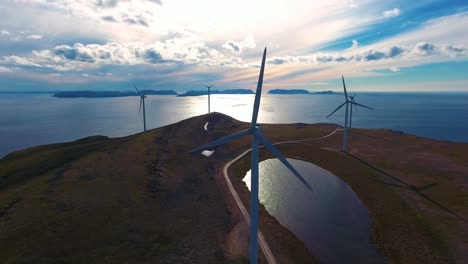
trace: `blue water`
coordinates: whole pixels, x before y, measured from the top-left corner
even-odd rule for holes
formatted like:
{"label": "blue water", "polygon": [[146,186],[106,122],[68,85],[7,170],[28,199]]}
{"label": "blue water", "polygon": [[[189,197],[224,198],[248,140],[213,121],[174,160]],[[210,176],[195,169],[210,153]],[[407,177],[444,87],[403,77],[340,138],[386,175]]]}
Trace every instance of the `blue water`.
{"label": "blue water", "polygon": [[[27,94],[0,94],[0,157],[13,151],[36,145],[69,141],[91,135],[122,136],[141,132],[143,128],[142,117],[138,112],[139,97],[109,98],[95,98],[59,99],[46,94],[41,95]],[[359,94],[355,97],[358,102],[375,108],[375,110],[360,109],[353,114],[353,126],[367,128],[389,128],[421,136],[445,140],[468,142],[468,93],[452,94],[402,94],[380,93],[378,94]],[[330,118],[325,117],[345,99],[341,95],[270,95],[262,95],[259,121],[265,123],[289,123],[300,122],[309,123],[328,122],[342,124],[344,117],[344,111],[340,111]],[[207,96],[194,97],[148,96],[146,103],[148,128],[154,128],[170,124],[194,116],[207,113]],[[212,111],[222,112],[242,121],[250,121],[254,95],[212,95]]]}
{"label": "blue water", "polygon": [[[311,253],[319,259],[320,263],[334,264],[339,263],[385,263],[384,258],[378,253],[377,249],[371,240],[371,220],[367,210],[349,186],[330,172],[308,162],[292,159],[287,159],[299,172],[311,187],[313,192],[308,189],[277,159],[269,159],[259,163],[259,200],[271,215],[303,241]],[[249,170],[243,180],[250,190],[250,172]]]}

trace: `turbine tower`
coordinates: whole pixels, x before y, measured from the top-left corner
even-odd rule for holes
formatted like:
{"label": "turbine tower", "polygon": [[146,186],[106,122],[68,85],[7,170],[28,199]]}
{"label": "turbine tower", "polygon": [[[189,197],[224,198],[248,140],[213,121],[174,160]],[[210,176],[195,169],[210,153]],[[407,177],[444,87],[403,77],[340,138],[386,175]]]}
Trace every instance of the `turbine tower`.
{"label": "turbine tower", "polygon": [[143,95],[138,89],[135,85],[133,85],[137,92],[140,97],[140,99],[139,114],[140,114],[142,106],[143,106],[143,118],[144,132],[146,132],[146,116],[145,105],[145,101],[146,95]]}
{"label": "turbine tower", "polygon": [[261,133],[261,126],[257,122],[258,112],[259,110],[266,56],[266,48],[265,46],[259,77],[254,103],[252,118],[250,128],[224,137],[202,146],[193,149],[189,152],[197,152],[230,142],[234,140],[245,136],[250,135],[252,139],[251,158],[251,184],[250,207],[250,263],[258,263],[258,224],[259,220],[258,211],[259,179],[258,164],[258,146],[259,142],[263,143],[264,147],[270,151],[310,190],[312,189],[304,179],[282,155]]}
{"label": "turbine tower", "polygon": [[[355,96],[348,96],[344,79],[343,75],[342,78],[343,86],[344,90],[345,102],[339,106],[331,113],[327,116],[327,118],[334,114],[336,112],[341,108],[346,105],[345,115],[345,119],[344,132],[343,140],[342,151],[347,151],[347,147],[348,129],[348,108],[351,107],[351,118],[352,116],[352,106],[354,105],[355,107],[358,106],[366,108],[371,110],[375,110],[374,109],[364,105],[355,102],[354,99]],[[351,127],[351,119],[349,119],[350,125]]]}
{"label": "turbine tower", "polygon": [[204,85],[208,90],[208,112],[210,115],[210,88],[216,84],[213,84],[209,86],[205,85]]}
{"label": "turbine tower", "polygon": [[[351,133],[352,127],[352,121],[353,111],[353,107],[351,104],[350,109],[349,126],[349,134]],[[351,98],[351,103],[355,103],[355,99],[354,99],[356,95],[352,95],[354,96],[349,96],[350,100]],[[355,110],[357,111],[357,107],[358,106],[354,105]]]}

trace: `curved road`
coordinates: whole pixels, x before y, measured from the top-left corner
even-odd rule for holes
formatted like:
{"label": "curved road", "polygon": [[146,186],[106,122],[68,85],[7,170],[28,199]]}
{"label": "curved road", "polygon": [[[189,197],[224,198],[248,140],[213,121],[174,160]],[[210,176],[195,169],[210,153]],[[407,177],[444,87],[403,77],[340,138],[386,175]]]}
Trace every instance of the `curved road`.
{"label": "curved road", "polygon": [[[228,170],[231,165],[252,150],[248,149],[242,153],[238,156],[226,164],[223,169],[223,174],[229,190],[232,195],[242,214],[247,223],[250,224],[250,218],[249,214],[236,191],[231,182],[228,174]],[[260,247],[266,258],[268,263],[273,264],[277,263],[271,250],[263,235],[259,229],[258,234],[258,239]],[[301,143],[306,141],[310,141],[322,139],[329,137],[333,135],[337,132],[343,130],[338,128],[330,133],[324,136],[315,138],[298,140],[290,141],[284,141],[275,143],[272,145],[276,145],[292,143]],[[264,146],[260,146],[261,149]]]}

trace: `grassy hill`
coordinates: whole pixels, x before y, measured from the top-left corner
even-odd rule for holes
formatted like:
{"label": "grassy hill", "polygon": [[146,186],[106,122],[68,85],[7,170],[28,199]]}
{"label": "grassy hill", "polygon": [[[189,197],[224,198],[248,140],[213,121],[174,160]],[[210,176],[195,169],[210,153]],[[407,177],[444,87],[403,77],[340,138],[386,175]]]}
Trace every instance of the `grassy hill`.
{"label": "grassy hill", "polygon": [[[245,138],[217,150],[211,158],[187,153],[188,149],[244,128],[248,125],[221,114],[212,114],[192,118],[161,128],[122,138],[90,137],[72,142],[35,147],[13,153],[0,160],[0,241],[6,241],[0,248],[0,263],[242,263],[247,261],[246,237],[239,230],[244,229],[240,215],[228,192],[221,174],[222,166],[250,146],[250,138]],[[314,163],[332,172],[347,182],[369,210],[373,223],[373,240],[390,263],[451,263],[467,261],[468,213],[468,144],[437,141],[386,130],[352,129],[349,153],[334,151],[341,143],[341,133],[322,140],[277,146],[288,157],[297,157]],[[278,260],[282,263],[312,263],[317,262],[299,240],[272,217],[261,207],[261,228]],[[306,124],[272,125],[263,125],[264,135],[273,142],[317,137],[330,133],[337,126],[328,124]],[[230,177],[248,208],[248,192],[241,179],[249,167],[250,157],[247,155],[230,168]],[[209,119],[209,132],[202,128]],[[261,151],[261,159],[269,158],[268,154]]]}

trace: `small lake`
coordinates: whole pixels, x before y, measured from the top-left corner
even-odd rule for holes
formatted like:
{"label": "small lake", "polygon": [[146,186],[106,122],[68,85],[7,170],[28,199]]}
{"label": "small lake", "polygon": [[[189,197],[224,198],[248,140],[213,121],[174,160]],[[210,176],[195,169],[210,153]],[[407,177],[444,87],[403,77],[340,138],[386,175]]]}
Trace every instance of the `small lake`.
{"label": "small lake", "polygon": [[[260,202],[266,207],[267,211],[305,243],[310,252],[319,259],[320,263],[385,263],[384,259],[378,252],[371,240],[371,220],[367,210],[349,186],[339,178],[330,172],[308,162],[292,159],[287,159],[301,174],[313,189],[311,193],[278,159],[269,159],[259,163],[260,184],[259,195]],[[243,180],[250,190],[250,170]]]}

